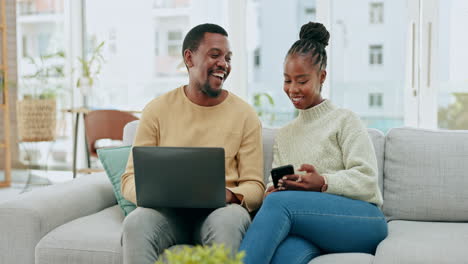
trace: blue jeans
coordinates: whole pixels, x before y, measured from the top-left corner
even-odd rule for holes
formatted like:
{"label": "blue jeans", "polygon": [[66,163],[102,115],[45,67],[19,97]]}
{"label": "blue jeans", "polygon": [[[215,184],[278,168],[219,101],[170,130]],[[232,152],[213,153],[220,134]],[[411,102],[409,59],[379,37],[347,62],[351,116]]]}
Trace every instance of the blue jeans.
{"label": "blue jeans", "polygon": [[322,254],[331,253],[360,252],[374,254],[377,246],[387,235],[387,222],[381,210],[376,206],[367,202],[347,198],[340,196],[317,192],[295,191],[280,191],[268,195],[247,232],[241,244],[240,250],[244,250],[246,254],[244,264],[281,263],[307,263],[313,258]]}

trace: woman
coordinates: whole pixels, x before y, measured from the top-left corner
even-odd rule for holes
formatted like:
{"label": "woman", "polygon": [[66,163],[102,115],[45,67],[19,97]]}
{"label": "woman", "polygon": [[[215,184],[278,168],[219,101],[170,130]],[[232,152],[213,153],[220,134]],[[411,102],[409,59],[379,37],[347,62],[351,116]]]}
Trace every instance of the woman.
{"label": "woman", "polygon": [[291,164],[302,174],[287,175],[279,180],[277,190],[272,186],[271,179],[266,193],[267,197],[244,238],[240,249],[246,251],[245,264],[275,263],[307,263],[313,258],[322,254],[346,252],[361,252],[373,254],[379,242],[387,236],[387,224],[384,216],[379,208],[382,204],[382,197],[377,184],[377,163],[372,143],[365,128],[358,117],[350,111],[337,108],[328,100],[322,98],[321,89],[327,75],[326,71],[327,57],[325,48],[328,44],[329,34],[323,24],[310,22],[302,26],[299,40],[295,42],[287,53],[284,64],[284,91],[299,111],[298,117],[288,125],[280,129],[275,140],[273,167]]}

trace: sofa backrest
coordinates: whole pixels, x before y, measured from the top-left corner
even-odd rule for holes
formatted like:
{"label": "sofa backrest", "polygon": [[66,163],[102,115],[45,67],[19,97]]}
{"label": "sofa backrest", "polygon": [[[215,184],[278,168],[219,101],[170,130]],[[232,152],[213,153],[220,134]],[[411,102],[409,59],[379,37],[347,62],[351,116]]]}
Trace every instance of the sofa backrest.
{"label": "sofa backrest", "polygon": [[[273,158],[273,149],[274,139],[277,133],[277,129],[263,128],[263,139],[264,161],[264,175],[265,183],[267,183],[268,179],[271,169]],[[373,143],[377,158],[378,164],[378,176],[379,186],[382,191],[383,173],[383,166],[384,146],[384,142],[385,138],[383,133],[376,129],[369,128],[368,131],[371,139]],[[124,127],[123,145],[132,145],[136,132],[139,120],[130,122]]]}
{"label": "sofa backrest", "polygon": [[129,122],[124,128],[123,139],[123,144],[124,146],[128,146],[132,145],[135,137],[137,128],[138,126],[139,120],[134,120],[136,121]]}
{"label": "sofa backrest", "polygon": [[433,221],[468,221],[468,161],[468,131],[429,130],[412,128],[395,128],[388,132],[385,143],[384,178],[384,200],[383,209],[386,216],[390,219]]}

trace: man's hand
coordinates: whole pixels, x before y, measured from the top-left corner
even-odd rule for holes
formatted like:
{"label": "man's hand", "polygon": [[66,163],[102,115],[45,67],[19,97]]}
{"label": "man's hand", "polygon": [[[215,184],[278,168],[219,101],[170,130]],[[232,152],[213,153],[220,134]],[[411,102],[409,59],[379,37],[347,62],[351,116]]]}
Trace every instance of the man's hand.
{"label": "man's hand", "polygon": [[278,191],[278,189],[276,188],[273,187],[275,186],[270,186],[267,190],[264,196],[265,199],[266,197],[266,196],[274,192]]}
{"label": "man's hand", "polygon": [[315,191],[320,192],[322,187],[326,183],[324,177],[319,174],[312,165],[308,164],[302,164],[298,171],[305,171],[308,173],[300,175],[296,174],[291,175],[287,175],[278,181],[279,190],[294,190],[311,191]]}
{"label": "man's hand", "polygon": [[226,203],[233,203],[240,204],[241,202],[233,192],[226,188]]}

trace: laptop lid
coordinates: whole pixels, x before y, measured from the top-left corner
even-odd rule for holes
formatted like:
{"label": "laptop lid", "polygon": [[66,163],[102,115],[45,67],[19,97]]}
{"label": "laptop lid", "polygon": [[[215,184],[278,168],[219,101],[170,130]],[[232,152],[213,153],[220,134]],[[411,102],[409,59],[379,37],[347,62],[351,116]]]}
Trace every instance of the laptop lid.
{"label": "laptop lid", "polygon": [[155,208],[167,207],[176,208],[217,208],[225,206],[225,157],[223,148],[191,147],[166,147],[143,146],[139,147],[133,147],[133,155],[137,204],[142,207]]}

